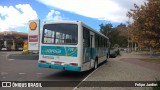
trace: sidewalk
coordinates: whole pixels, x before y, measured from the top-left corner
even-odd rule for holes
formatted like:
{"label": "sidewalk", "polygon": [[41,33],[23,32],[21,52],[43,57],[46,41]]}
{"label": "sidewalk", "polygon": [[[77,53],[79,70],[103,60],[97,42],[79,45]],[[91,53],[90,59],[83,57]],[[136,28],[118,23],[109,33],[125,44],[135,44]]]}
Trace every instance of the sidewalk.
{"label": "sidewalk", "polygon": [[[140,60],[140,59],[147,58],[152,58],[152,57],[144,55],[140,55],[138,53],[136,56],[138,57],[134,57],[136,55],[132,54],[128,56],[130,56],[131,57],[124,58],[124,57],[118,60],[126,62],[137,65],[143,67],[153,70],[160,72],[160,64],[158,63],[147,62],[145,61]],[[154,56],[154,58],[155,58],[155,57]],[[156,56],[156,58],[157,58],[157,57]]]}
{"label": "sidewalk", "polygon": [[[110,58],[106,65],[102,65],[102,66],[98,68],[99,69],[84,81],[155,81],[155,79],[159,79],[160,81],[160,72],[143,67],[130,63],[122,61],[121,60],[121,59],[126,58],[136,58],[134,59],[142,58],[146,58],[147,56],[145,57],[140,55],[136,55],[136,53],[132,53],[128,54],[126,53],[121,54],[123,55],[116,57],[118,58]],[[78,90],[149,90],[152,88],[142,87],[111,87],[79,87]]]}
{"label": "sidewalk", "polygon": [[125,54],[129,55],[130,59],[132,56],[136,56],[135,55],[139,57],[140,58],[160,58],[160,53],[150,55],[150,53],[148,52],[133,52],[129,53],[122,53]]}

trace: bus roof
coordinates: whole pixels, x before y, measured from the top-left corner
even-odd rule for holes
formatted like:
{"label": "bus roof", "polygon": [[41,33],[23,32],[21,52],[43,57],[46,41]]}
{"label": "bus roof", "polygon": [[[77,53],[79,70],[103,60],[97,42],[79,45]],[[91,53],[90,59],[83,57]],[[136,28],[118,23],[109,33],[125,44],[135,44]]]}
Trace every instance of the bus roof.
{"label": "bus roof", "polygon": [[81,22],[84,26],[90,29],[94,32],[108,39],[110,39],[108,37],[94,29],[82,22]]}
{"label": "bus roof", "polygon": [[75,24],[76,23],[80,23],[82,21],[71,21],[63,20],[55,21],[49,20],[51,21],[45,21],[44,24],[48,24],[59,23],[71,23]]}
{"label": "bus roof", "polygon": [[47,24],[60,23],[69,23],[76,24],[80,23],[86,27],[87,28],[100,35],[108,39],[110,39],[108,37],[94,29],[87,25],[81,21],[69,21],[65,20],[62,20],[58,21],[46,21],[45,20],[44,25]]}

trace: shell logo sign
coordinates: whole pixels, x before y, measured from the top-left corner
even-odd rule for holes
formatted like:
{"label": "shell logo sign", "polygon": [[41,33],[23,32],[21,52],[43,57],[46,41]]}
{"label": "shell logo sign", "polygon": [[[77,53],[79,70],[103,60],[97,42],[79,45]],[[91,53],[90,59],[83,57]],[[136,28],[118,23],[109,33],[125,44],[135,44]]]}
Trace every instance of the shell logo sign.
{"label": "shell logo sign", "polygon": [[29,26],[30,30],[36,30],[37,26],[37,23],[33,21],[34,22],[31,22]]}
{"label": "shell logo sign", "polygon": [[40,28],[40,20],[30,20],[28,24],[28,30],[29,28],[28,33],[28,50],[31,51],[39,51],[39,40],[40,32],[39,34]]}

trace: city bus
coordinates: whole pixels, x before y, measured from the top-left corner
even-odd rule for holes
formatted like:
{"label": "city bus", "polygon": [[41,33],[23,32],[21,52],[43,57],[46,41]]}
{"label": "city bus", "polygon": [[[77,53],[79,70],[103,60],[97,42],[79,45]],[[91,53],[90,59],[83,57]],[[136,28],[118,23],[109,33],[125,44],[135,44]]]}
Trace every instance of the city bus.
{"label": "city bus", "polygon": [[107,60],[109,56],[109,38],[97,31],[88,26],[82,22],[80,21],[55,21],[51,22],[45,22],[43,25],[43,29],[40,36],[39,58],[38,62],[38,66],[44,68],[48,68],[65,70],[83,72],[81,71],[86,71],[92,69],[96,69],[100,63],[105,62],[107,62]]}

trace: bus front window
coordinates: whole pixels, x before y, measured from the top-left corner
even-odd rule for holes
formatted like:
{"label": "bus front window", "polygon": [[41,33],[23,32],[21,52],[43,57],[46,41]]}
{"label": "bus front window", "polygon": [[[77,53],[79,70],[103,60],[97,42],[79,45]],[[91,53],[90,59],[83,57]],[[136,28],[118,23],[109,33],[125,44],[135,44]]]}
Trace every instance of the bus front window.
{"label": "bus front window", "polygon": [[78,40],[78,25],[74,24],[48,24],[44,25],[43,31],[43,35],[42,35],[43,37],[42,42],[45,44],[73,44],[73,45],[77,44]]}

